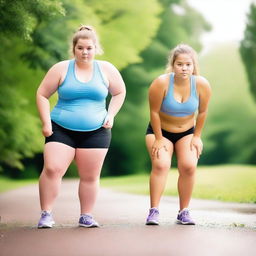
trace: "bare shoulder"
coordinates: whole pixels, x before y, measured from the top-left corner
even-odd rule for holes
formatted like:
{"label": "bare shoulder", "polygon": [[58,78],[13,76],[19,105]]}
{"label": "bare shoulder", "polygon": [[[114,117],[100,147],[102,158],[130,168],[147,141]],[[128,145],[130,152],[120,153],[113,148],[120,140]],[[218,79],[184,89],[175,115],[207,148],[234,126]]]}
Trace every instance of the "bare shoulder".
{"label": "bare shoulder", "polygon": [[199,88],[210,88],[210,84],[209,82],[205,77],[201,76],[196,76],[196,83]]}
{"label": "bare shoulder", "polygon": [[99,60],[96,61],[98,62],[100,66],[103,70],[104,71],[108,73],[109,72],[113,72],[118,71],[116,67],[111,63],[107,61]]}
{"label": "bare shoulder", "polygon": [[57,73],[62,74],[62,73],[67,71],[68,66],[69,62],[69,60],[63,60],[65,61],[61,61],[55,64],[50,68],[48,72],[51,73]]}
{"label": "bare shoulder", "polygon": [[112,95],[114,95],[119,92],[125,92],[125,84],[121,75],[118,69],[111,63],[107,61],[99,60],[97,60],[97,62],[102,72],[103,77],[106,81],[108,85],[109,90]]}
{"label": "bare shoulder", "polygon": [[204,96],[210,97],[211,93],[211,87],[209,82],[205,77],[201,76],[196,76],[196,80],[197,88],[199,95]]}
{"label": "bare shoulder", "polygon": [[159,88],[166,89],[167,86],[169,82],[170,77],[169,74],[163,74],[154,79],[151,85],[151,87],[155,88],[155,87]]}
{"label": "bare shoulder", "polygon": [[69,60],[63,60],[65,61],[61,61],[55,64],[51,67],[51,69],[58,70],[60,71],[67,68],[69,63]]}

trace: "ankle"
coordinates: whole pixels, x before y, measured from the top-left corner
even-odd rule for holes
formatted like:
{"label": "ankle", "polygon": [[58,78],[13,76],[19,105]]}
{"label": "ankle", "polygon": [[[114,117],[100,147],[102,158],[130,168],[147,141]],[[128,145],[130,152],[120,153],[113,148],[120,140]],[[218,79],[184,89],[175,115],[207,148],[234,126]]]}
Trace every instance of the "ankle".
{"label": "ankle", "polygon": [[184,211],[188,211],[190,209],[186,207],[181,209],[180,208],[179,213],[180,213]]}
{"label": "ankle", "polygon": [[41,210],[41,214],[44,213],[51,214],[51,211],[49,210]]}

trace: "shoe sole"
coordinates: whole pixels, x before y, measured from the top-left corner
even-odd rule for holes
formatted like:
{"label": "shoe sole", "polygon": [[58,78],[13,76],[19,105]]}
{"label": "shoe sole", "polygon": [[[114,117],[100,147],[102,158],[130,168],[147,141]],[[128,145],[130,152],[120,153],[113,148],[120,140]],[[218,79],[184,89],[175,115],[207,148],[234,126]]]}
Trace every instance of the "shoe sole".
{"label": "shoe sole", "polygon": [[158,222],[150,221],[145,223],[147,224],[145,225],[159,225],[159,223]]}
{"label": "shoe sole", "polygon": [[79,222],[79,226],[82,227],[90,228],[99,227],[99,224],[93,224],[89,225],[81,224]]}
{"label": "shoe sole", "polygon": [[39,230],[41,228],[52,228],[54,226],[55,222],[53,222],[49,224],[39,225],[38,226]]}
{"label": "shoe sole", "polygon": [[183,222],[179,220],[178,221],[177,219],[176,224],[187,225],[195,225],[195,223],[187,222]]}
{"label": "shoe sole", "polygon": [[45,226],[38,226],[38,229],[51,228],[54,226],[49,226],[43,225]]}

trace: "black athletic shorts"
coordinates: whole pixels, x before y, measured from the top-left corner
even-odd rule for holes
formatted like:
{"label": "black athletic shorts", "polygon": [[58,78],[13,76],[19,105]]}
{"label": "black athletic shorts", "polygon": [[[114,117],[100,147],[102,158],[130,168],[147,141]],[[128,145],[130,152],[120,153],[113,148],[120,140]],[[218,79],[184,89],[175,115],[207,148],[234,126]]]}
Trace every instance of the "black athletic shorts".
{"label": "black athletic shorts", "polygon": [[45,143],[52,142],[58,142],[63,143],[74,148],[109,148],[110,143],[111,139],[111,129],[107,129],[103,127],[100,127],[99,129],[92,131],[83,131],[85,132],[77,131],[73,131],[62,127],[52,121],[52,128],[53,134],[50,136],[45,138]]}
{"label": "black athletic shorts", "polygon": [[[180,139],[185,136],[191,134],[195,133],[194,132],[194,127],[191,128],[186,131],[178,133],[175,133],[169,132],[165,130],[161,129],[162,131],[162,133],[163,137],[167,138],[169,140],[174,144]],[[149,124],[147,128],[146,134],[154,134],[151,124],[149,122]]]}

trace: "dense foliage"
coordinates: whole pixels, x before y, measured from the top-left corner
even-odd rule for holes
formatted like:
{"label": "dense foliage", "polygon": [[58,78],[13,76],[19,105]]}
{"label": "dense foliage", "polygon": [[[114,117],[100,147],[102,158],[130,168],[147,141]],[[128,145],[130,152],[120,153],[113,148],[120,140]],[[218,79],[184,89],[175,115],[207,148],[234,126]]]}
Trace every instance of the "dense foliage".
{"label": "dense foliage", "polygon": [[32,157],[34,153],[40,150],[39,124],[38,118],[34,115],[35,109],[30,100],[32,95],[29,91],[32,91],[34,96],[33,79],[30,80],[36,72],[28,69],[20,57],[25,48],[25,42],[32,44],[32,33],[43,19],[48,22],[58,16],[63,16],[65,12],[60,1],[56,0],[52,1],[45,1],[39,0],[35,1],[21,0],[16,0],[12,1],[2,0],[0,3],[0,30],[1,42],[0,53],[1,57],[0,62],[0,70],[1,74],[0,81],[1,94],[0,113],[0,166],[11,166],[17,168],[22,168],[22,158],[27,157]]}
{"label": "dense foliage", "polygon": [[256,4],[252,3],[250,7],[250,12],[249,10],[247,25],[244,34],[244,38],[241,43],[240,50],[241,55],[246,69],[250,86],[251,91],[254,98],[256,101],[256,71],[255,73],[256,67]]}
{"label": "dense foliage", "polygon": [[[104,166],[103,175],[121,175],[149,170],[150,164],[144,141],[145,130],[149,120],[147,97],[147,90],[153,79],[164,72],[169,50],[177,44],[183,42],[191,44],[199,52],[201,48],[199,38],[202,33],[210,29],[209,25],[200,14],[188,6],[185,0],[118,0],[75,0],[71,1],[65,0],[15,0],[11,1],[0,0],[0,32],[1,40],[0,53],[2,57],[0,61],[0,86],[1,90],[0,113],[0,165],[6,175],[32,177],[33,168],[36,176],[41,168],[42,160],[43,138],[35,103],[35,96],[36,90],[47,69],[56,62],[69,58],[70,39],[76,28],[81,24],[93,24],[99,33],[105,53],[101,58],[112,62],[121,72],[127,86],[127,96],[124,106],[116,118],[114,127],[112,144]],[[238,81],[245,85],[246,81],[243,77],[239,77],[242,68],[237,64],[237,71],[228,70],[234,75],[233,80],[223,75],[223,70],[234,65],[239,61],[233,50],[230,57],[226,57],[229,48],[222,57],[222,51],[210,54],[207,59],[202,61],[202,70],[213,86],[213,97],[208,120],[204,135],[205,153],[199,163],[206,164],[231,163],[255,163],[256,146],[251,138],[255,135],[253,110],[249,94],[241,102],[239,96],[245,93],[244,85],[235,91],[231,88],[232,84]],[[255,50],[255,6],[252,5],[244,41],[241,45],[241,53],[247,69],[252,91],[256,96],[255,59],[256,55]],[[76,175],[76,169],[73,164],[68,175]],[[249,118],[243,114],[241,107],[242,103],[246,108]],[[235,99],[227,92],[232,91],[237,93]],[[222,84],[230,87],[223,93]],[[16,171],[25,167],[26,172]],[[53,105],[57,97],[53,97]],[[238,123],[245,124],[242,128]],[[245,126],[247,131],[242,133]]]}
{"label": "dense foliage", "polygon": [[[128,1],[124,0],[116,1],[112,0],[96,1],[75,0],[71,2],[67,0],[44,1],[40,0],[32,1],[22,0],[20,1],[0,1],[0,26],[1,44],[0,53],[3,57],[0,61],[0,69],[1,73],[0,84],[3,99],[0,104],[0,116],[1,120],[0,129],[0,166],[4,166],[5,173],[10,168],[23,168],[23,158],[31,157],[38,152],[42,152],[43,140],[40,130],[40,124],[35,105],[35,92],[46,70],[52,65],[58,61],[69,58],[70,39],[74,31],[82,24],[93,24],[101,36],[101,40],[106,53],[103,57],[113,63],[119,68],[123,67],[140,60],[138,54],[148,45],[155,34],[160,23],[159,15],[161,7],[157,0],[141,0],[139,6],[135,0]],[[143,15],[146,19],[140,21],[139,14]]]}

